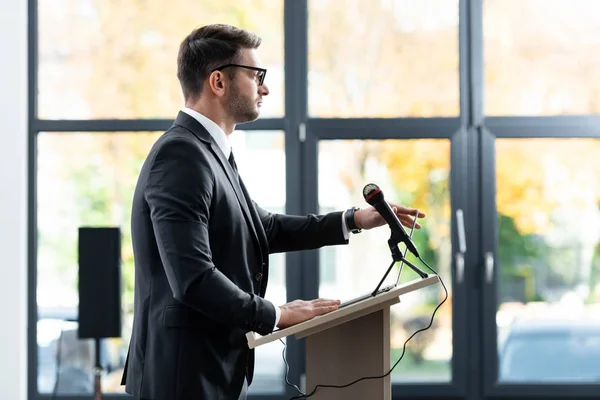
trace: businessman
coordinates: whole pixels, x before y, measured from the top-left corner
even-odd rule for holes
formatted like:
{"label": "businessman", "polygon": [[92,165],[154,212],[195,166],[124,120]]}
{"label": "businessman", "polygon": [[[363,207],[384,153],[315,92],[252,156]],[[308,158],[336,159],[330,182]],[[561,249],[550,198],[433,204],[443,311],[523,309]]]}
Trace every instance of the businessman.
{"label": "businessman", "polygon": [[[253,202],[235,162],[229,139],[237,124],[257,119],[262,101],[269,93],[257,51],[262,39],[249,32],[227,25],[209,25],[195,30],[181,42],[178,55],[177,73],[186,103],[172,125],[155,143],[142,167],[134,194],[131,225],[135,267],[135,300],[133,330],[122,383],[128,393],[140,399],[163,400],[244,399],[253,377],[254,351],[248,349],[245,335],[249,330],[265,335],[277,328],[284,328],[338,309],[339,300],[318,299],[278,305],[264,299],[269,273],[269,253],[296,251],[348,243],[349,234],[383,225],[384,219],[372,208],[319,215],[292,216],[269,213]],[[393,205],[403,224],[410,226],[417,210]]]}

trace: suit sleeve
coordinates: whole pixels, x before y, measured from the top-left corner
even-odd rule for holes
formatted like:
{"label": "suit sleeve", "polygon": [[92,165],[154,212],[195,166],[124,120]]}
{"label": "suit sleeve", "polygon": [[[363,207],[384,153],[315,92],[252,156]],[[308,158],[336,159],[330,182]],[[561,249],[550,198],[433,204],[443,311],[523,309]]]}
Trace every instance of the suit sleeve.
{"label": "suit sleeve", "polygon": [[160,255],[172,293],[175,299],[216,321],[265,334],[271,332],[275,321],[275,312],[273,305],[256,295],[247,293],[241,290],[215,267],[212,260],[208,228],[214,181],[214,177],[202,149],[196,144],[185,139],[174,139],[164,143],[158,150],[150,166],[148,182],[145,193]]}
{"label": "suit sleeve", "polygon": [[268,238],[270,253],[275,253],[292,251],[309,250],[331,245],[347,244],[348,240],[344,236],[342,225],[342,212],[334,212],[324,215],[318,215],[310,214],[306,216],[300,216],[277,214],[271,213],[263,209],[255,203],[255,205]]}

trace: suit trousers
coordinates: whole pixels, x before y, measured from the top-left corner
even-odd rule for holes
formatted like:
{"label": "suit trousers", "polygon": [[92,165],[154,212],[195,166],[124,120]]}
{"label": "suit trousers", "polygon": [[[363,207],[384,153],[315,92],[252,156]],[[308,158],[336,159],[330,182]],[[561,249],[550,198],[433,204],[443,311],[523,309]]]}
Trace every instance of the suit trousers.
{"label": "suit trousers", "polygon": [[247,383],[247,379],[245,377],[243,386],[239,398],[238,396],[238,400],[246,400],[247,396],[248,387]]}
{"label": "suit trousers", "polygon": [[[244,379],[244,383],[239,398],[238,396],[238,400],[246,400],[247,398],[247,394],[248,388],[247,381],[248,380]],[[139,398],[139,400],[147,400],[149,399]]]}

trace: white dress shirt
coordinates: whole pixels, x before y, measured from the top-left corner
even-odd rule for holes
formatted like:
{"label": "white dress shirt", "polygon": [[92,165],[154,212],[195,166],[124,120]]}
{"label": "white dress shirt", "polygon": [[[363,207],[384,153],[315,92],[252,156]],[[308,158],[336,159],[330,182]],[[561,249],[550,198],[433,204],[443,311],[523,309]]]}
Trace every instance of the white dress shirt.
{"label": "white dress shirt", "polygon": [[[206,129],[216,142],[218,146],[226,158],[228,159],[232,150],[229,138],[224,132],[216,123],[195,110],[185,107],[181,110],[194,118]],[[342,215],[342,229],[345,240],[348,240],[349,234],[345,221],[345,212]],[[273,304],[274,310],[275,308],[276,318],[274,328],[276,328],[281,316],[281,309]]]}

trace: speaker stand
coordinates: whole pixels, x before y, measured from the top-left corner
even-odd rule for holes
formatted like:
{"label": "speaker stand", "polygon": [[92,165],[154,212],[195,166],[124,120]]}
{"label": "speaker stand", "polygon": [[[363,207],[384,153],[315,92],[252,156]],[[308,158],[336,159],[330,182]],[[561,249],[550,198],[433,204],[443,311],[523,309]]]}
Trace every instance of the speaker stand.
{"label": "speaker stand", "polygon": [[101,379],[103,368],[101,364],[100,355],[100,338],[95,337],[95,360],[94,375],[95,379],[94,388],[94,400],[102,400],[103,398],[102,394]]}

